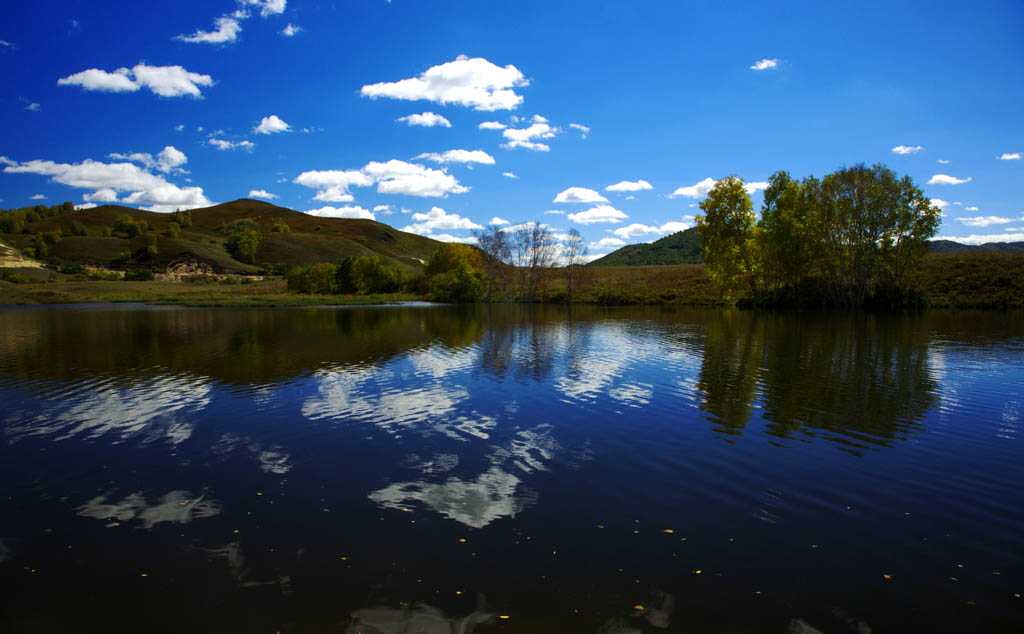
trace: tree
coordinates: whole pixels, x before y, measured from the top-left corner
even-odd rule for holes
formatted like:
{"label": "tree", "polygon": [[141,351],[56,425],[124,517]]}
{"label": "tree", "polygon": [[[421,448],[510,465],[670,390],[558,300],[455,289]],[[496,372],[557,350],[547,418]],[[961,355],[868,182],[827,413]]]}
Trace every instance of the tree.
{"label": "tree", "polygon": [[142,228],[129,214],[123,214],[118,216],[115,222],[114,231],[123,234],[129,238],[142,234]]}
{"label": "tree", "polygon": [[261,235],[258,230],[250,229],[243,229],[231,234],[226,243],[226,247],[228,251],[236,260],[249,264],[254,262],[256,253],[261,240]]}
{"label": "tree", "polygon": [[484,256],[479,249],[470,245],[457,243],[446,243],[436,249],[426,265],[425,272],[430,278],[430,293],[435,300],[460,303],[475,301],[480,294],[483,280],[486,276],[483,271]]}
{"label": "tree", "polygon": [[583,239],[578,229],[572,228],[563,244],[567,289],[567,303],[572,303],[573,293],[577,288],[582,280],[584,259],[588,251]]}
{"label": "tree", "polygon": [[807,193],[811,188],[806,188],[786,171],[778,171],[769,178],[769,185],[765,190],[758,235],[757,254],[760,260],[760,281],[770,303],[776,300],[784,288],[798,286],[809,271],[813,250],[807,227],[809,210]]}
{"label": "tree", "polygon": [[743,180],[735,176],[730,176],[717,182],[699,206],[705,215],[696,216],[697,226],[702,239],[702,254],[709,274],[724,295],[737,285],[744,282],[748,284],[752,295],[757,299],[758,289],[755,273],[755,241],[756,237],[755,216],[750,198],[745,189]]}

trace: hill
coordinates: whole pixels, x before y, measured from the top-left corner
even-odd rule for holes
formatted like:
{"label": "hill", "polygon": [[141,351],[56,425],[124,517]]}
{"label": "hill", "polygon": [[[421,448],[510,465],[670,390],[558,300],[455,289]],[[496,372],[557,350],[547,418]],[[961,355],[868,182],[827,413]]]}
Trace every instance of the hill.
{"label": "hill", "polygon": [[930,242],[930,251],[934,253],[946,253],[950,254],[973,253],[1024,253],[1024,242],[996,243],[987,243],[980,245],[968,245],[949,240],[934,240]]}
{"label": "hill", "polygon": [[[84,265],[107,266],[125,261],[124,254],[131,254],[134,263],[157,269],[180,263],[194,264],[217,273],[252,273],[273,264],[300,265],[337,260],[346,255],[376,255],[394,261],[410,272],[418,271],[441,243],[425,237],[400,231],[376,221],[317,217],[258,200],[241,199],[211,207],[190,210],[191,226],[183,227],[176,236],[170,229],[174,214],[152,212],[114,205],[43,216],[29,213],[21,232],[0,234],[0,238],[19,249],[31,247],[39,234],[49,233],[61,237],[48,248],[48,257]],[[250,220],[258,227],[262,236],[251,265],[233,258],[226,246],[229,236],[223,227],[240,220]],[[114,230],[118,218],[125,215],[151,230],[131,238]],[[134,255],[146,252],[147,238],[155,241],[156,253],[141,257]],[[287,231],[274,231],[274,225],[281,223],[287,224]],[[72,222],[78,223],[78,231],[73,231]]]}
{"label": "hill", "polygon": [[675,233],[648,244],[640,244],[628,245],[590,263],[595,266],[626,266],[649,265],[690,264],[700,263],[701,259],[701,246],[700,235],[694,227],[680,232]]}

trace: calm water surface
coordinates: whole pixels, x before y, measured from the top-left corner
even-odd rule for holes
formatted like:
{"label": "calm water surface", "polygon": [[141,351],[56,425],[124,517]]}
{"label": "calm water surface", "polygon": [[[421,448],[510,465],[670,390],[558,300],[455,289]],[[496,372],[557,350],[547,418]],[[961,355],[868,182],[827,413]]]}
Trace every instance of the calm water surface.
{"label": "calm water surface", "polygon": [[362,632],[366,634],[508,632],[628,634],[643,632],[1024,632],[1024,317],[1014,313],[933,313],[892,317],[839,314],[760,315],[739,311],[591,310],[429,307],[255,310],[91,306],[0,310],[0,632]]}

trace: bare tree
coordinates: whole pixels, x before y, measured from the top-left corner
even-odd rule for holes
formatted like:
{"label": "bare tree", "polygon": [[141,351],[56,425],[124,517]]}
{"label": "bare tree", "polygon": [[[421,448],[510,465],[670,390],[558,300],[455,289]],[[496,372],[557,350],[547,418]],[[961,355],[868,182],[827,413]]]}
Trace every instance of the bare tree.
{"label": "bare tree", "polygon": [[509,267],[508,262],[511,257],[511,249],[508,233],[493,225],[490,229],[474,230],[473,235],[478,239],[478,245],[484,254],[484,265],[488,276],[486,296],[486,302],[491,303],[493,286],[499,279],[503,281],[506,293],[506,300],[508,300],[509,285],[508,274]]}
{"label": "bare tree", "polygon": [[584,258],[587,254],[588,250],[578,229],[573,228],[568,231],[568,237],[564,242],[564,257],[567,288],[567,303],[572,304],[573,294],[581,285],[583,272]]}

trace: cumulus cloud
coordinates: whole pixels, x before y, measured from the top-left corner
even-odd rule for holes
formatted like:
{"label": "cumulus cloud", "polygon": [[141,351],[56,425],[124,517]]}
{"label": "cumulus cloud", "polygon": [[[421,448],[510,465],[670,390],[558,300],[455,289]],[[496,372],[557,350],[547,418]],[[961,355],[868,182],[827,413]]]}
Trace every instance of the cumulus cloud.
{"label": "cumulus cloud", "polygon": [[213,86],[213,81],[211,76],[188,71],[180,66],[149,66],[141,62],[131,69],[121,67],[112,72],[91,68],[57,80],[58,85],[76,85],[90,91],[117,92],[135,92],[146,87],[155,94],[165,97],[191,96],[201,98],[200,86]]}
{"label": "cumulus cloud", "polygon": [[18,162],[11,159],[5,156],[0,156],[0,164],[7,165],[18,165]]}
{"label": "cumulus cloud", "polygon": [[565,215],[566,212],[561,210],[548,210],[544,212],[544,214],[559,215]]}
{"label": "cumulus cloud", "polygon": [[976,206],[967,206],[969,207],[965,207],[965,211],[969,211],[976,212],[980,209]]}
{"label": "cumulus cloud", "polygon": [[443,116],[432,112],[424,112],[419,114],[413,114],[396,119],[396,121],[405,123],[410,126],[432,127],[439,126],[447,128],[451,127],[450,121]]}
{"label": "cumulus cloud", "polygon": [[302,31],[302,27],[292,24],[288,24],[281,32],[282,35],[289,37],[291,37]]}
{"label": "cumulus cloud", "polygon": [[271,115],[262,118],[260,124],[253,128],[253,132],[266,135],[283,132],[287,132],[291,131],[291,126],[276,115]]}
{"label": "cumulus cloud", "polygon": [[964,179],[957,178],[949,175],[941,174],[935,174],[931,178],[926,184],[935,185],[933,184],[954,185],[962,184],[972,181],[971,177]]}
{"label": "cumulus cloud", "polygon": [[95,202],[88,202],[80,204],[74,206],[75,210],[83,210],[90,209],[94,208],[98,206]]}
{"label": "cumulus cloud", "polygon": [[494,164],[495,160],[492,156],[481,150],[472,150],[455,149],[440,153],[424,153],[414,157],[414,160],[424,159],[439,163],[467,163]]}
{"label": "cumulus cloud", "polygon": [[180,41],[192,43],[204,43],[219,44],[236,41],[241,28],[239,21],[235,17],[223,16],[215,20],[215,30],[211,31],[206,31],[198,30],[191,35],[179,35],[174,38]]}
{"label": "cumulus cloud", "polygon": [[499,217],[495,216],[489,221],[488,225],[507,225],[511,224],[510,221],[503,219]]}
{"label": "cumulus cloud", "polygon": [[619,223],[623,219],[629,217],[624,213],[609,205],[599,205],[582,212],[567,215],[568,219],[579,224],[610,223]]}
{"label": "cumulus cloud", "polygon": [[923,146],[908,146],[900,145],[892,148],[891,152],[901,155],[906,155],[911,154],[922,151],[925,149]]}
{"label": "cumulus cloud", "polygon": [[246,6],[253,6],[259,9],[261,17],[267,17],[271,15],[277,15],[283,13],[286,8],[287,0],[239,0],[239,4]]}
{"label": "cumulus cloud", "polygon": [[167,146],[154,157],[151,153],[136,153],[126,154],[112,153],[108,155],[111,159],[124,160],[139,163],[150,169],[156,169],[161,172],[166,173],[176,172],[185,174],[185,170],[179,167],[187,162],[187,158],[184,153],[172,146]]}
{"label": "cumulus cloud", "polygon": [[502,123],[494,121],[486,121],[479,124],[478,128],[482,130],[503,130],[508,127]]}
{"label": "cumulus cloud", "polygon": [[277,195],[261,189],[262,190],[251,190],[248,195],[249,198],[261,198],[271,200],[278,198]]}
{"label": "cumulus cloud", "polygon": [[303,212],[310,215],[333,218],[359,219],[376,220],[374,213],[360,206],[349,206],[339,207],[325,206],[318,209],[313,209]]}
{"label": "cumulus cloud", "polygon": [[1015,222],[1016,219],[996,216],[978,216],[974,217],[964,217],[956,219],[960,222],[968,226],[975,227],[986,227],[999,224],[1007,224]]}
{"label": "cumulus cloud", "polygon": [[593,250],[602,250],[611,248],[624,246],[627,243],[618,238],[606,237],[594,242],[589,243],[589,248]]}
{"label": "cumulus cloud", "polygon": [[44,194],[36,194],[32,196],[29,198],[32,200],[43,200],[47,198]]}
{"label": "cumulus cloud", "polygon": [[[212,204],[205,196],[201,187],[179,187],[131,162],[107,163],[87,159],[80,163],[69,164],[43,160],[34,160],[5,166],[4,173],[28,173],[50,176],[52,181],[72,187],[91,190],[83,196],[85,200],[96,202],[119,202],[132,205],[140,205],[149,210],[164,212],[180,208],[192,208],[208,206]],[[117,195],[121,192],[128,193],[118,201]]]}
{"label": "cumulus cloud", "polygon": [[308,171],[301,174],[293,181],[297,184],[319,190],[314,199],[326,202],[347,202],[353,200],[348,188],[354,186],[365,187],[377,184],[378,193],[395,194],[402,194],[425,197],[445,197],[449,194],[466,193],[470,188],[461,185],[456,178],[442,171],[429,168],[419,165],[393,159],[385,163],[372,162],[358,170],[348,170]]}
{"label": "cumulus cloud", "polygon": [[779,60],[776,58],[765,58],[756,62],[748,68],[755,70],[760,70],[773,69],[777,67]]}
{"label": "cumulus cloud", "polygon": [[930,203],[935,207],[942,210],[948,207],[951,203],[948,201],[938,198],[931,198]]}
{"label": "cumulus cloud", "polygon": [[691,186],[679,187],[667,197],[672,198],[682,196],[692,198],[700,198],[707,195],[717,182],[709,177]]}
{"label": "cumulus cloud", "polygon": [[653,187],[650,183],[644,180],[639,180],[634,182],[628,181],[623,181],[606,187],[605,191],[629,191],[629,192],[652,189]]}
{"label": "cumulus cloud", "polygon": [[571,187],[557,194],[553,202],[558,203],[587,203],[608,202],[608,200],[596,191],[587,188],[579,187]]}
{"label": "cumulus cloud", "polygon": [[943,159],[938,159],[937,162],[941,164],[949,164],[950,162],[949,160]]}
{"label": "cumulus cloud", "polygon": [[[651,226],[638,223],[634,223],[617,229],[611,233],[621,238],[628,239],[650,234],[663,235],[674,233],[688,229],[692,227],[693,223],[687,220],[681,221],[670,221],[658,226]],[[692,219],[692,217],[688,216],[686,217]]]}
{"label": "cumulus cloud", "polygon": [[745,183],[744,186],[745,191],[749,194],[753,194],[758,191],[763,191],[768,188],[769,184],[770,183],[761,181],[762,182],[753,182]]}
{"label": "cumulus cloud", "polygon": [[25,110],[37,112],[41,111],[41,107],[39,103],[31,102],[25,106]]}
{"label": "cumulus cloud", "polygon": [[443,242],[448,242],[470,244],[474,244],[478,243],[478,239],[473,236],[457,236],[450,234],[432,234],[428,237],[432,239]]}
{"label": "cumulus cloud", "polygon": [[207,143],[219,150],[223,151],[241,148],[251,152],[256,145],[247,140],[237,141],[230,141],[222,139],[210,138]]}
{"label": "cumulus cloud", "polygon": [[1004,153],[998,157],[998,160],[1022,160],[1022,153],[1018,152],[1013,153]]}
{"label": "cumulus cloud", "polygon": [[591,128],[581,124],[575,123],[570,123],[569,126],[570,128],[578,130],[580,133],[581,139],[587,139]]}
{"label": "cumulus cloud", "polygon": [[507,149],[523,148],[534,151],[550,151],[550,145],[536,141],[536,139],[546,139],[555,137],[559,130],[558,128],[552,128],[548,123],[536,122],[526,128],[519,129],[513,128],[503,129],[502,136],[509,140],[500,147]]}
{"label": "cumulus cloud", "polygon": [[405,79],[395,82],[385,82],[367,85],[361,87],[361,95],[374,99],[382,97],[407,100],[426,100],[442,104],[452,103],[486,111],[514,109],[522,103],[523,97],[515,93],[513,88],[529,84],[523,74],[513,65],[500,67],[483,58],[470,58],[461,54],[456,60],[429,68],[417,77]]}
{"label": "cumulus cloud", "polygon": [[431,235],[434,230],[482,229],[483,227],[456,213],[448,213],[444,209],[434,206],[428,213],[416,213],[411,216],[415,223],[404,227],[400,230],[421,235]]}
{"label": "cumulus cloud", "polygon": [[502,175],[510,179],[518,179],[519,177],[515,174],[512,172],[503,172]]}

